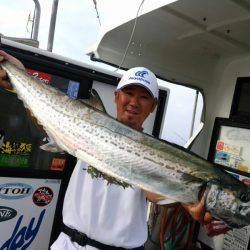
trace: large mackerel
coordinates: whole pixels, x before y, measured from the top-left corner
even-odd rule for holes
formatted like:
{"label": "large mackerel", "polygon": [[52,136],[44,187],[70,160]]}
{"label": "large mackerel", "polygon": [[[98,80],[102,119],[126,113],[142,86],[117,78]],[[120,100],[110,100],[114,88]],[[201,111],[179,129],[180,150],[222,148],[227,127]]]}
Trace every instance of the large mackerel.
{"label": "large mackerel", "polygon": [[206,208],[214,217],[224,220],[230,227],[242,227],[250,224],[250,192],[249,188],[229,174],[210,163],[194,155],[124,125],[104,113],[77,100],[71,99],[62,92],[35,79],[9,62],[4,60],[0,65],[6,72],[18,96],[43,126],[47,133],[61,149],[82,160],[104,173],[135,186],[165,196],[178,202],[191,203],[197,202],[200,190],[205,190],[206,198],[205,202]]}

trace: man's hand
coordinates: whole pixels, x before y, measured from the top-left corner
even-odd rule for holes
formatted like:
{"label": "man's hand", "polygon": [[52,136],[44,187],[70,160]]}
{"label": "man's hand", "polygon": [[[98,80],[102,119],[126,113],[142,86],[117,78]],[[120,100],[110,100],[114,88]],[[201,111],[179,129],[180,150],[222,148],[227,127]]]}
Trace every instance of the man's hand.
{"label": "man's hand", "polygon": [[228,227],[227,224],[220,220],[215,220],[209,212],[205,212],[205,200],[204,195],[198,204],[192,205],[182,204],[185,209],[187,210],[194,220],[198,221],[200,224],[205,225],[207,235],[210,237],[216,236],[222,234],[224,234],[230,230],[232,229]]}
{"label": "man's hand", "polygon": [[[204,194],[200,201],[196,204],[182,204],[183,207],[187,210],[194,220],[195,220],[202,224],[206,224],[210,222],[212,219],[211,213],[205,212],[205,198]],[[152,193],[144,190],[144,192],[148,200],[152,202],[157,203],[166,199],[168,198],[157,194]]]}
{"label": "man's hand", "polygon": [[183,207],[187,210],[194,220],[198,221],[199,223],[203,225],[203,224],[207,224],[211,222],[212,220],[212,215],[208,212],[205,211],[205,197],[204,194],[200,201],[196,204],[182,204]]}
{"label": "man's hand", "polygon": [[227,232],[232,229],[228,227],[227,224],[222,221],[218,220],[212,220],[211,222],[206,225],[205,226],[207,235],[210,237],[213,237],[218,235],[227,233]]}
{"label": "man's hand", "polygon": [[[0,51],[0,62],[4,60],[8,60],[9,61],[21,69],[25,69],[24,65],[17,59],[16,58],[1,50]],[[10,84],[6,79],[7,77],[6,71],[0,68],[0,87],[8,89],[12,89],[12,88]]]}

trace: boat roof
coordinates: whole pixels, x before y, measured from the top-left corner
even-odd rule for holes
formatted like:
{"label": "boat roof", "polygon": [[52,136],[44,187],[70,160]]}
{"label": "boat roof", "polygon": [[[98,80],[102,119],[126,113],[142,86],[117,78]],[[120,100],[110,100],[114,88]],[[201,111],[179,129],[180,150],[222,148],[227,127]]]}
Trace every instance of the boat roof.
{"label": "boat roof", "polygon": [[[150,68],[159,77],[172,82],[178,82],[200,88],[202,86],[201,81],[206,81],[209,74],[213,74],[218,64],[228,64],[237,59],[250,55],[250,0],[184,0],[180,0],[175,2],[162,6],[139,16],[137,22],[136,28],[122,67],[126,69],[135,66],[144,66]],[[92,52],[92,57],[107,63],[115,65],[120,65],[136,19],[131,20],[106,31],[101,38],[96,47]]]}

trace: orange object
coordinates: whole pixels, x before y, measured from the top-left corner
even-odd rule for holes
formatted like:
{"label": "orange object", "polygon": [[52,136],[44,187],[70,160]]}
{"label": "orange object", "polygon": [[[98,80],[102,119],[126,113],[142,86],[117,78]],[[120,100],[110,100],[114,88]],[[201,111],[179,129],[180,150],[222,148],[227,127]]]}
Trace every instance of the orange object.
{"label": "orange object", "polygon": [[49,169],[54,170],[64,171],[62,170],[64,169],[66,160],[65,159],[57,158],[53,158],[51,164],[51,168]]}

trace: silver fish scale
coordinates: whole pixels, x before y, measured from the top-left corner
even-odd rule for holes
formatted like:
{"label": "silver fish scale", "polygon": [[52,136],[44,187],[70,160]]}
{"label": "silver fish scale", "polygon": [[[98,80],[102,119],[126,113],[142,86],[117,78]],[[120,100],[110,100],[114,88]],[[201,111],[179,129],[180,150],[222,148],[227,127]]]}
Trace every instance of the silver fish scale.
{"label": "silver fish scale", "polygon": [[[53,127],[58,126],[58,122],[62,126],[61,118],[62,113],[66,116],[72,116],[72,120],[78,118],[82,120],[83,118],[92,117],[92,123],[105,127],[107,123],[111,132],[114,132],[130,138],[141,143],[145,143],[146,152],[149,152],[148,157],[157,162],[159,161],[163,162],[164,166],[173,170],[183,172],[187,174],[191,174],[199,178],[206,179],[208,180],[213,178],[218,175],[218,170],[214,168],[211,168],[211,164],[205,161],[195,157],[192,157],[186,153],[169,146],[165,143],[152,139],[120,124],[118,127],[116,122],[107,120],[107,117],[102,118],[102,114],[85,107],[81,103],[70,100],[68,97],[56,90],[42,83],[35,81],[30,81],[30,78],[26,75],[24,80],[23,71],[21,75],[18,69],[9,66],[8,70],[12,77],[16,78],[20,83],[24,82],[23,90],[21,89],[17,90],[21,99],[25,102],[25,100],[30,100],[28,104],[31,110],[35,101],[39,102],[35,106],[39,108],[38,112],[33,111],[34,115],[39,117],[40,122],[46,127],[46,121],[48,113],[54,116],[55,122],[54,122],[51,116]],[[30,97],[22,96],[28,92],[32,93]],[[45,119],[43,123],[42,119],[42,114],[45,114]],[[79,121],[77,125],[81,124],[83,121]],[[207,173],[207,168],[209,168],[209,176]],[[140,154],[144,150],[140,149]],[[65,98],[64,102],[61,98]],[[233,182],[235,178],[231,178]],[[60,120],[55,119],[60,117]],[[51,110],[48,109],[52,106]],[[42,91],[43,95],[40,95]]]}
{"label": "silver fish scale", "polygon": [[250,224],[250,207],[249,202],[243,202],[238,198],[242,196],[249,197],[249,189],[229,174],[215,167],[211,163],[149,136],[134,130],[98,111],[87,106],[81,102],[72,100],[59,91],[33,79],[22,71],[9,63],[5,62],[0,65],[5,69],[19,97],[44,127],[49,136],[53,138],[59,147],[103,172],[128,183],[152,192],[164,195],[177,201],[186,202],[196,202],[202,185],[207,183],[207,189],[206,208],[216,217],[221,218],[233,226],[242,226]]}
{"label": "silver fish scale", "polygon": [[[135,132],[124,126],[116,121],[112,121],[101,113],[91,109],[78,102],[73,101],[62,93],[44,84],[38,83],[35,80],[31,81],[27,75],[25,78],[21,77],[16,80],[20,83],[15,85],[16,89],[20,96],[38,119],[50,136],[51,135],[58,145],[71,154],[86,161],[94,162],[95,167],[102,171],[115,177],[148,190],[154,192],[183,201],[184,197],[186,202],[192,202],[197,201],[199,190],[203,181],[184,180],[183,173],[189,174],[189,169],[183,164],[183,160],[172,155],[168,152],[162,152],[147,145],[142,144],[139,142],[145,140],[145,136]],[[14,68],[13,76],[20,75]],[[85,157],[82,157],[83,153]]]}
{"label": "silver fish scale", "polygon": [[[144,150],[144,152],[142,152],[137,142],[117,134],[113,136],[109,129],[95,125],[93,120],[93,125],[87,129],[85,127],[81,132],[83,137],[88,138],[88,146],[89,151],[86,151],[86,148],[82,147],[78,149],[86,152],[99,160],[102,163],[95,166],[100,170],[105,172],[108,170],[111,175],[118,178],[143,188],[152,192],[156,192],[176,198],[178,193],[182,196],[185,192],[185,199],[190,202],[196,200],[198,196],[198,192],[201,182],[194,184],[190,187],[183,185],[183,173],[179,173],[170,169],[162,168],[163,163],[159,162],[156,156],[154,161],[149,157],[152,157],[152,152]],[[78,145],[84,145],[80,141]],[[172,194],[169,190],[175,190]],[[119,148],[122,139],[123,143]],[[86,130],[90,134],[86,135]],[[148,185],[144,184],[148,182]]]}
{"label": "silver fish scale", "polygon": [[[164,158],[159,158],[154,151],[147,147],[142,150],[138,142],[136,142],[119,134],[110,133],[117,128],[116,124],[110,127],[100,126],[95,120],[101,121],[102,117],[100,113],[98,117],[93,116],[94,111],[81,105],[81,119],[79,119],[79,112],[75,117],[75,108],[74,103],[69,98],[65,97],[62,99],[60,95],[56,98],[51,99],[50,93],[38,96],[34,101],[35,102],[34,114],[39,114],[41,122],[50,133],[55,134],[54,138],[59,145],[64,149],[76,156],[76,150],[84,152],[96,158],[100,161],[104,161],[106,164],[104,170],[103,165],[99,167],[99,170],[104,171],[110,170],[109,173],[114,176],[139,186],[154,192],[156,191],[166,195],[166,190],[175,190],[174,196],[176,196],[176,187],[184,187],[177,184],[177,176],[180,184],[182,174],[179,174],[175,171],[167,171],[161,168],[164,164]],[[198,196],[196,191],[184,188],[180,189],[181,194],[186,189],[189,194],[193,194],[191,200]],[[159,173],[155,178],[155,183],[156,187],[152,190],[152,177],[154,173]],[[137,168],[141,171],[127,171],[128,168],[133,169]],[[166,181],[161,187],[163,175]],[[118,148],[122,139],[123,143],[122,148]],[[145,186],[145,179],[151,185]],[[32,92],[31,96],[35,96]],[[56,139],[60,137],[60,141]]]}

